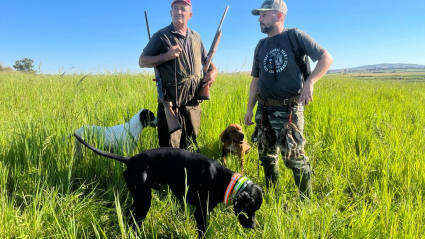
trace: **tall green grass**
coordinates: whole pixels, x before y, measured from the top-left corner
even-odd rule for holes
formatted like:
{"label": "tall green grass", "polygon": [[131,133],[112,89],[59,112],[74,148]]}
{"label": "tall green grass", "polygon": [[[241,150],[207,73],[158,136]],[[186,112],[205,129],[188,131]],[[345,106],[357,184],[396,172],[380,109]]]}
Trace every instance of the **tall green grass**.
{"label": "tall green grass", "polygon": [[[301,202],[297,194],[291,172],[281,163],[281,177],[276,191],[265,189],[263,170],[257,178],[257,154],[255,147],[246,160],[246,175],[265,190],[265,200],[257,215],[258,227],[251,231],[239,225],[231,208],[221,204],[209,216],[208,238],[423,238],[425,219],[424,199],[425,191],[425,139],[425,93],[425,82],[420,80],[363,80],[342,76],[327,76],[316,84],[313,103],[307,107],[305,132],[308,142],[306,149],[314,168],[314,195],[311,202]],[[90,152],[77,163],[72,156],[73,139],[69,133],[82,126],[92,124],[109,126],[124,123],[143,107],[156,112],[156,91],[151,75],[110,74],[100,75],[31,75],[0,72],[0,238],[195,238],[197,234],[192,208],[175,199],[172,194],[154,192],[150,211],[142,227],[135,230],[128,225],[132,217],[128,213],[132,200],[122,177],[124,166],[112,160],[100,157]],[[211,100],[202,103],[202,124],[199,139],[202,153],[220,161],[219,133],[230,123],[238,123],[244,118],[250,82],[249,74],[221,74],[211,89]],[[156,129],[146,128],[140,138],[138,151],[158,147]],[[233,156],[228,161],[230,169],[239,170],[238,158]],[[254,126],[243,126],[248,137],[253,131]]]}

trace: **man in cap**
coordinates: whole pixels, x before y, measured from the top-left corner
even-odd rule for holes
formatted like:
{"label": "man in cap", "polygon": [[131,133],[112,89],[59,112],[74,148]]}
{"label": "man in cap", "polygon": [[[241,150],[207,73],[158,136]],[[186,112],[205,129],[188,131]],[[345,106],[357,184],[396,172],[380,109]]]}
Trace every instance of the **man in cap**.
{"label": "man in cap", "polygon": [[[290,148],[293,144],[279,145],[275,143],[287,139],[282,137],[282,129],[289,123],[294,123],[302,134],[304,126],[304,106],[313,100],[313,86],[327,71],[333,60],[332,56],[321,46],[302,30],[284,28],[284,22],[287,12],[287,5],[281,0],[266,0],[260,8],[252,10],[252,14],[259,17],[261,32],[267,34],[267,37],[259,41],[255,50],[252,71],[252,78],[247,109],[245,117],[245,123],[251,126],[254,107],[258,101],[257,111],[255,117],[256,128],[254,132],[253,139],[259,138],[258,144],[259,158],[264,169],[267,188],[277,183],[279,175],[279,159],[278,155],[280,150],[286,167],[293,171],[295,182],[302,198],[310,198],[312,193],[311,184],[311,178],[312,170],[308,159],[302,150],[300,154],[292,153]],[[295,54],[289,35],[289,31],[294,31],[300,49],[314,61],[319,61],[307,79],[303,79],[303,75]],[[257,131],[261,135],[255,135]]]}
{"label": "man in cap", "polygon": [[202,81],[201,77],[202,67],[206,62],[207,54],[202,41],[198,33],[188,28],[187,24],[192,15],[192,6],[190,0],[172,0],[170,13],[172,18],[172,23],[154,34],[144,49],[139,59],[139,67],[156,67],[159,71],[162,81],[162,86],[165,91],[165,101],[172,102],[174,111],[178,117],[182,129],[175,132],[170,135],[168,128],[163,105],[159,102],[157,111],[158,125],[158,135],[160,147],[171,147],[187,149],[192,143],[197,147],[196,138],[199,132],[200,125],[201,109],[197,99],[197,94],[201,86],[206,84],[211,85],[215,80],[217,75],[217,71],[215,66],[212,62],[209,69]]}

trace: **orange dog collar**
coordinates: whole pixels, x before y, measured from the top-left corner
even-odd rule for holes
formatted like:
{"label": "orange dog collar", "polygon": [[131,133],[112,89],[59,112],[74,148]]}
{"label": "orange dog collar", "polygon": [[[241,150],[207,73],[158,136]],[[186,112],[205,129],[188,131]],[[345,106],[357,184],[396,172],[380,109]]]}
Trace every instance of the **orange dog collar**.
{"label": "orange dog collar", "polygon": [[227,204],[229,200],[229,198],[234,187],[237,181],[242,175],[238,173],[234,173],[232,177],[230,182],[226,190],[226,192],[224,196],[224,202],[227,206]]}

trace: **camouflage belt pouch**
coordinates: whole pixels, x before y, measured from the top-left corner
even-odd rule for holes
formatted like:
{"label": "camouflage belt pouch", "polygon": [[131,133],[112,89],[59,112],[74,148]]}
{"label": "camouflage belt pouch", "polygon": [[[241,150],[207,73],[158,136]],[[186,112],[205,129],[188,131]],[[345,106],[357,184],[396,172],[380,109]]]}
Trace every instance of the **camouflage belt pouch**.
{"label": "camouflage belt pouch", "polygon": [[271,148],[275,145],[276,141],[276,135],[271,124],[269,119],[267,109],[259,110],[257,108],[257,112],[255,117],[256,125],[256,126],[253,133],[251,137],[251,141],[255,143],[258,143],[259,147],[266,148]]}
{"label": "camouflage belt pouch", "polygon": [[295,157],[299,157],[304,154],[304,146],[306,142],[306,140],[302,133],[295,124],[291,122],[291,123],[288,122],[281,130],[278,137],[276,144],[277,146],[281,148],[282,152],[284,152],[286,160],[287,159],[289,159],[292,155]]}
{"label": "camouflage belt pouch", "polygon": [[[262,144],[265,148],[269,148],[276,147],[280,148],[286,158],[293,156],[298,157],[304,153],[304,146],[306,141],[302,133],[303,129],[304,120],[302,107],[290,107],[290,112],[286,111],[276,110],[270,107],[264,107],[260,103],[255,116],[256,127],[252,136],[252,142],[257,142],[259,145],[259,150]],[[289,117],[292,112],[292,121],[289,125]]]}

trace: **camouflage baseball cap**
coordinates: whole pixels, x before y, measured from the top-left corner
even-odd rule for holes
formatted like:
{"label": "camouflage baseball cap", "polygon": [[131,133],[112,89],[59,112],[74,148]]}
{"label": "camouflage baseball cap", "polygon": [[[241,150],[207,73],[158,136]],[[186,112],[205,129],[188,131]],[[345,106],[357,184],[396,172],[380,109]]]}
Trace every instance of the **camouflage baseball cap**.
{"label": "camouflage baseball cap", "polygon": [[287,13],[287,7],[284,1],[280,0],[265,0],[262,5],[261,8],[255,9],[252,10],[252,14],[255,15],[260,15],[260,13],[261,11],[265,11],[276,10],[281,12],[285,14]]}

